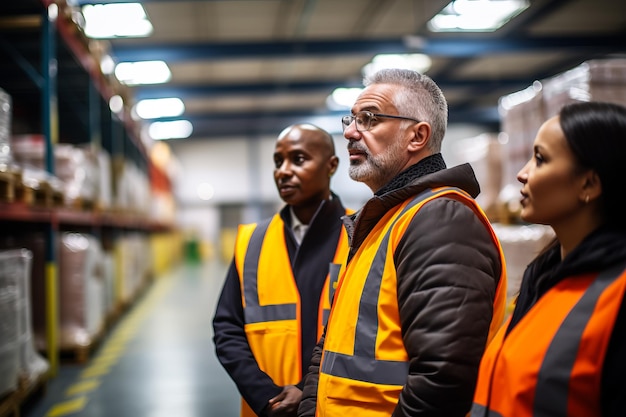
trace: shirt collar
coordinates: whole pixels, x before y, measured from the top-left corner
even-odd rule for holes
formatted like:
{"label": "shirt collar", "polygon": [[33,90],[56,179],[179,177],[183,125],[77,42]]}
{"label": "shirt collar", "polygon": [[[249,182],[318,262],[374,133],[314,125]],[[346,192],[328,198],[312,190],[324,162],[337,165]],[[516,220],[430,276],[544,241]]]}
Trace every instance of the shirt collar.
{"label": "shirt collar", "polygon": [[290,205],[291,223],[291,229],[295,238],[296,242],[300,245],[309,226],[300,221],[296,215],[292,207]]}

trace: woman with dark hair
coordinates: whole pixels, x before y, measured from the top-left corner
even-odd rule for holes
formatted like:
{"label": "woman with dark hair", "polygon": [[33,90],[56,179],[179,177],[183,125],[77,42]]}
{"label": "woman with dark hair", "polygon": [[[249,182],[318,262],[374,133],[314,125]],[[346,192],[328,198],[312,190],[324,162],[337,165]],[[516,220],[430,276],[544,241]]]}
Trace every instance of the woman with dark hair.
{"label": "woman with dark hair", "polygon": [[624,206],[624,170],[626,166],[626,108],[611,103],[587,102],[566,105],[560,113],[543,124],[535,138],[533,156],[518,174],[518,180],[522,183],[521,216],[524,221],[552,226],[557,239],[526,268],[513,314],[488,347],[482,360],[471,416],[508,417],[546,416],[589,417],[626,416],[626,252],[626,210]]}

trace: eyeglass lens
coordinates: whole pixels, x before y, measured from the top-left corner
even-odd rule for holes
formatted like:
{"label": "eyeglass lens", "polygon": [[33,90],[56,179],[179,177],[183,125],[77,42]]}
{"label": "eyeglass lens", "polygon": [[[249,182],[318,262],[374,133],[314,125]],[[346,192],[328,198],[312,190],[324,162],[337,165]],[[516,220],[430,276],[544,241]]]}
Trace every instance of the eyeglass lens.
{"label": "eyeglass lens", "polygon": [[369,130],[371,124],[372,114],[368,112],[360,112],[355,115],[343,116],[342,121],[343,131],[355,120],[357,131],[365,131]]}

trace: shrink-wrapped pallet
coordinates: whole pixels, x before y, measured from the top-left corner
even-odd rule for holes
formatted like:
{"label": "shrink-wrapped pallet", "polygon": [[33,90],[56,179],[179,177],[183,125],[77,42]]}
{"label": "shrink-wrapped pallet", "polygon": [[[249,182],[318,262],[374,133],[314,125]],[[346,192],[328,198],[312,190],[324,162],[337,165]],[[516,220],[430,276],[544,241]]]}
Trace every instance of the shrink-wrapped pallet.
{"label": "shrink-wrapped pallet", "polygon": [[65,186],[64,188],[65,204],[69,206],[88,203],[93,204],[97,201],[98,197],[100,181],[97,156],[90,149],[83,147],[67,144],[57,144],[55,147],[55,173],[63,182]]}
{"label": "shrink-wrapped pallet", "polygon": [[568,71],[562,73],[544,81],[544,118],[549,118],[557,114],[564,105],[575,102],[584,101],[603,101],[626,105],[626,59],[609,59],[605,60],[590,60]]}
{"label": "shrink-wrapped pallet", "polygon": [[[10,329],[8,334],[12,335],[14,331],[17,350],[17,357],[8,370],[8,362],[0,366],[0,374],[11,379],[13,384],[19,380],[32,382],[48,371],[49,365],[47,361],[36,352],[32,327],[31,293],[30,289],[33,253],[27,249],[20,248],[18,249],[4,250],[0,252],[0,282],[4,283],[0,290],[2,303],[10,299],[10,312],[1,307],[2,325],[2,343],[13,339],[13,337],[6,337],[5,326],[14,326],[14,329]],[[8,380],[0,384],[6,386]],[[17,370],[17,377],[13,374]],[[0,351],[6,351],[1,347]]]}
{"label": "shrink-wrapped pallet", "polygon": [[514,300],[518,294],[523,274],[527,266],[549,243],[554,238],[554,233],[550,227],[542,225],[512,225],[494,224],[494,230],[502,246],[506,262],[508,283],[507,288],[507,300],[510,302]]}
{"label": "shrink-wrapped pallet", "polygon": [[44,232],[25,232],[21,231],[17,233],[8,230],[0,239],[0,250],[12,250],[16,248],[24,248],[30,251],[32,255],[30,278],[30,299],[31,321],[34,343],[36,350],[43,351],[46,349],[46,299],[45,276],[45,249],[46,240]]}
{"label": "shrink-wrapped pallet", "polygon": [[114,253],[116,269],[116,300],[118,304],[125,305],[130,303],[134,300],[149,274],[150,276],[152,263],[150,243],[148,239],[144,234],[138,233],[128,233],[116,241],[114,245]]}
{"label": "shrink-wrapped pallet", "polygon": [[104,150],[99,150],[96,154],[97,164],[97,168],[99,172],[98,177],[99,184],[98,184],[97,207],[103,209],[107,209],[111,208],[113,195],[112,184],[112,175],[111,158],[108,152]]}
{"label": "shrink-wrapped pallet", "polygon": [[517,173],[531,157],[533,143],[540,126],[548,119],[558,114],[564,105],[576,102],[595,101],[603,101],[626,105],[626,58],[614,59],[590,60],[572,69],[550,78],[535,82],[526,89],[501,97],[499,101],[499,108],[503,138],[505,138],[503,161],[503,186],[498,200],[512,218],[519,216],[519,192],[520,186],[516,178]]}
{"label": "shrink-wrapped pallet", "polygon": [[42,134],[20,134],[18,135],[12,135],[10,143],[15,161],[22,165],[43,170],[45,169],[46,143],[45,138]]}
{"label": "shrink-wrapped pallet", "polygon": [[113,173],[113,188],[114,192],[113,199],[113,206],[117,209],[134,213],[144,214],[148,215],[151,211],[152,199],[150,188],[150,180],[147,173],[143,172],[136,164],[130,161],[117,158],[112,161]]}
{"label": "shrink-wrapped pallet", "polygon": [[91,346],[97,339],[104,323],[104,298],[102,258],[102,250],[98,241],[92,236],[86,234],[65,232],[60,236],[59,264],[59,295],[60,343],[61,349],[70,349]]}
{"label": "shrink-wrapped pallet", "polygon": [[10,140],[11,128],[12,103],[10,95],[0,88],[0,201],[13,202],[16,198],[16,189],[20,181],[21,171],[14,161]]}
{"label": "shrink-wrapped pallet", "polygon": [[[54,156],[55,174],[52,186],[59,188],[63,198],[62,203],[68,206],[83,207],[96,204],[100,206],[100,198],[105,199],[106,206],[110,205],[110,173],[107,169],[106,156],[101,157],[89,147],[60,143],[53,146]],[[15,160],[30,172],[28,176],[32,181],[35,188],[39,183],[51,182],[50,175],[45,172],[45,141],[43,135],[35,134],[13,135],[11,142],[14,152]],[[108,176],[109,178],[100,178],[103,174]]]}
{"label": "shrink-wrapped pallet", "polygon": [[116,305],[115,298],[115,265],[113,253],[104,251],[102,259],[103,275],[104,304],[105,315],[106,313],[108,315],[115,312]]}
{"label": "shrink-wrapped pallet", "polygon": [[539,128],[545,120],[543,105],[543,87],[541,83],[537,82],[524,90],[502,97],[499,101],[499,111],[501,119],[503,149],[503,177],[502,182],[503,188],[510,185],[517,187],[518,183],[516,177],[518,172],[532,156],[532,145]]}
{"label": "shrink-wrapped pallet", "polygon": [[458,140],[452,145],[451,149],[456,159],[470,163],[474,171],[476,178],[480,185],[480,193],[477,197],[476,200],[493,222],[495,214],[498,196],[502,185],[502,169],[503,171],[501,145],[496,134],[491,134],[485,133],[477,136]]}
{"label": "shrink-wrapped pallet", "polygon": [[18,264],[19,273],[21,278],[18,283],[18,320],[19,358],[19,370],[20,376],[31,382],[47,372],[49,368],[48,362],[36,352],[32,321],[32,308],[31,287],[33,260],[33,255],[31,251],[27,249],[20,249],[15,251],[15,257]]}
{"label": "shrink-wrapped pallet", "polygon": [[19,331],[18,326],[19,320],[18,316],[19,312],[19,283],[22,273],[19,269],[20,265],[17,261],[15,251],[2,251],[0,254],[0,317],[3,317],[0,321],[0,396],[15,390],[17,387],[19,367]]}
{"label": "shrink-wrapped pallet", "polygon": [[10,143],[11,123],[11,108],[12,104],[10,95],[0,88],[0,165],[9,165],[12,161],[12,155]]}

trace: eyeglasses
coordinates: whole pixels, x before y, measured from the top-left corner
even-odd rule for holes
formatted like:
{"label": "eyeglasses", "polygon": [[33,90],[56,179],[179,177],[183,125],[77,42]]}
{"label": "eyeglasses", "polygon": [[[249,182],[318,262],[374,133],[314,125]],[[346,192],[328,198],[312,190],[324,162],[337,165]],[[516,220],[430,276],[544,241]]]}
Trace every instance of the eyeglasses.
{"label": "eyeglasses", "polygon": [[394,115],[380,114],[374,113],[367,111],[362,111],[357,113],[354,115],[347,115],[342,117],[342,123],[343,131],[354,121],[356,121],[356,127],[357,131],[362,132],[371,130],[373,120],[374,122],[376,118],[390,118],[397,119],[410,120],[419,123],[420,121],[416,119],[408,117]]}

